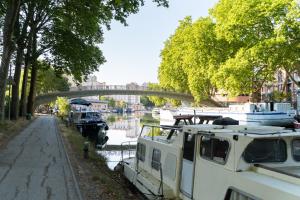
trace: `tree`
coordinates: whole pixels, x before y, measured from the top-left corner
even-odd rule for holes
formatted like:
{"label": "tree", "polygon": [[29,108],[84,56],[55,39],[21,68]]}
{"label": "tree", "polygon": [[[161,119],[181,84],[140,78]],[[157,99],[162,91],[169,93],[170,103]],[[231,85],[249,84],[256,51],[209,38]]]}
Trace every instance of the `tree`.
{"label": "tree", "polygon": [[148,96],[141,96],[140,98],[141,104],[142,104],[146,107],[154,107],[154,103],[151,101],[150,100]]}
{"label": "tree", "polygon": [[198,103],[210,97],[216,90],[215,84],[212,80],[212,78],[222,62],[223,62],[230,56],[233,49],[231,45],[223,39],[217,39],[215,32],[215,25],[211,18],[200,18],[193,23],[190,17],[186,17],[184,20],[180,21],[179,25],[174,34],[166,42],[161,54],[162,60],[159,69],[159,77],[160,85],[165,88],[171,88],[181,92],[190,92]]}
{"label": "tree", "polygon": [[12,90],[11,111],[11,118],[15,120],[18,118],[19,114],[19,88],[21,76],[21,69],[24,59],[24,50],[26,46],[27,38],[28,31],[27,31],[29,24],[31,17],[32,19],[33,11],[31,7],[29,7],[31,8],[25,11],[29,14],[25,15],[24,12],[25,14],[24,8],[25,10],[24,5],[21,4],[20,8],[22,11],[18,14],[14,33],[17,47],[15,59],[14,82],[12,86]]}
{"label": "tree", "polygon": [[57,97],[56,104],[58,107],[58,111],[59,109],[58,115],[62,117],[67,116],[71,108],[68,100],[66,97]]}
{"label": "tree", "polygon": [[276,71],[280,68],[284,68],[288,73],[296,70],[299,65],[300,51],[299,42],[299,21],[300,17],[299,12],[299,4],[294,0],[254,0],[250,1],[236,0],[222,0],[211,10],[211,14],[214,18],[216,22],[216,27],[217,37],[225,39],[230,43],[234,43],[238,48],[237,52],[221,66],[215,77],[215,81],[219,88],[226,90],[233,95],[247,92],[254,95],[258,93],[264,83],[273,79]]}
{"label": "tree", "polygon": [[6,12],[3,27],[3,49],[1,57],[0,74],[0,121],[4,121],[4,115],[5,107],[4,109],[5,101],[5,94],[7,82],[7,78],[10,60],[13,52],[14,44],[13,36],[15,23],[17,17],[18,11],[19,13],[20,0],[8,0],[6,8]]}
{"label": "tree", "polygon": [[[155,106],[156,106],[160,107],[165,105],[167,102],[168,101],[164,98],[159,97],[155,96],[149,96],[149,100],[155,104]],[[160,90],[162,89],[160,85],[158,84],[153,83],[149,83],[148,85],[148,89],[153,90]]]}
{"label": "tree", "polygon": [[51,92],[60,91],[68,91],[70,88],[70,84],[68,83],[68,79],[63,76],[64,75],[56,74],[54,70],[51,66],[47,66],[46,63],[40,62],[38,63],[39,67],[37,67],[41,70],[39,71],[37,79],[37,94],[43,94]]}
{"label": "tree", "polygon": [[[16,42],[11,40],[14,29],[14,24],[17,13],[29,20],[27,32],[25,63],[21,100],[22,114],[26,113],[25,107],[26,99],[25,97],[27,85],[27,76],[30,67],[31,77],[27,108],[27,112],[32,112],[36,90],[36,79],[38,75],[38,67],[37,60],[42,55],[48,63],[55,67],[56,72],[71,74],[79,82],[89,74],[95,71],[105,60],[100,49],[98,44],[103,41],[103,34],[102,27],[105,26],[108,28],[112,20],[116,20],[126,25],[126,19],[130,14],[138,12],[140,6],[144,5],[144,0],[129,0],[119,1],[111,0],[107,1],[89,0],[72,0],[68,1],[58,0],[40,0],[22,1],[22,8],[19,13],[20,0],[8,0],[8,4],[0,2],[0,26],[1,24],[1,14],[4,10],[7,14],[4,25],[4,42],[1,69],[5,73],[1,73],[0,86],[0,115],[4,106],[4,90],[6,83],[8,65],[12,51],[11,43]],[[168,6],[168,0],[152,0],[160,6]],[[33,9],[33,13],[28,11]],[[27,20],[21,20],[22,23]],[[24,23],[22,27],[26,27]]]}
{"label": "tree", "polygon": [[[174,34],[170,36],[168,40],[165,43],[165,45],[160,55],[162,60],[159,67],[158,74],[159,83],[161,88],[165,88],[175,90],[179,92],[189,92],[188,83],[188,76],[186,72],[183,68],[184,56],[186,53],[187,46],[186,39],[184,36],[188,34],[188,29],[191,27],[192,21],[191,17],[186,17],[185,19],[179,22],[179,25]],[[150,87],[155,88],[155,85],[150,85]]]}

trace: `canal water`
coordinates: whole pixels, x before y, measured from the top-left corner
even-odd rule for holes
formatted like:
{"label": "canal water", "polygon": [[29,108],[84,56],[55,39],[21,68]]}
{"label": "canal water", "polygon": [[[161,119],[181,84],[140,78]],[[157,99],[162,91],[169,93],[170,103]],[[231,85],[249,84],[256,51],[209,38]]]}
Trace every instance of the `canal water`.
{"label": "canal water", "polygon": [[[130,144],[135,145],[143,124],[160,125],[159,116],[152,115],[152,113],[137,112],[130,114],[117,114],[111,113],[103,114],[103,118],[107,121],[109,128],[106,135],[110,138],[107,143],[107,147],[118,145],[127,145],[130,141]],[[118,163],[122,159],[122,155],[120,150],[108,150],[110,151],[104,149],[96,152],[102,156],[106,157],[108,167],[113,170],[113,169]],[[135,156],[135,152],[132,148],[131,150],[123,151],[123,158]]]}

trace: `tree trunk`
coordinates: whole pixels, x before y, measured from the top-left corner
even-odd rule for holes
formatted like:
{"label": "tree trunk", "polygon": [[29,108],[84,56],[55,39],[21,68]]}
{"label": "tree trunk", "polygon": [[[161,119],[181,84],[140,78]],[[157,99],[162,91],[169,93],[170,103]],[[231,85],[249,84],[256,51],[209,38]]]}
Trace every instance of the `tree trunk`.
{"label": "tree trunk", "polygon": [[34,62],[33,60],[31,71],[30,88],[28,99],[27,108],[27,112],[31,114],[32,116],[34,113],[34,104],[36,92],[36,87],[37,71],[37,60],[35,60]]}
{"label": "tree trunk", "polygon": [[19,88],[21,72],[21,67],[23,59],[24,52],[23,47],[21,47],[19,46],[17,50],[16,62],[15,67],[14,79],[14,83],[12,86],[12,94],[11,113],[11,119],[15,120],[18,118],[19,114]]}
{"label": "tree trunk", "polygon": [[27,89],[28,73],[29,63],[29,59],[26,55],[27,58],[25,60],[25,65],[23,75],[22,88],[21,92],[20,107],[20,116],[25,116],[27,112],[26,108],[27,98],[26,100],[27,94]]}
{"label": "tree trunk", "polygon": [[30,88],[27,105],[27,112],[31,114],[32,116],[34,113],[34,104],[36,92],[36,88],[37,70],[37,57],[38,59],[37,52],[37,32],[36,34],[35,29],[34,27],[32,42],[32,55],[31,75],[30,84]]}
{"label": "tree trunk", "polygon": [[19,11],[20,1],[21,0],[9,0],[8,2],[6,14],[4,23],[3,32],[3,50],[0,68],[0,121],[4,121],[5,103],[5,95],[7,82],[7,78],[9,66],[10,61],[14,46],[13,35],[15,24],[16,18]]}
{"label": "tree trunk", "polygon": [[261,92],[259,91],[255,91],[251,93],[253,94],[250,95],[250,102],[257,103],[261,101]]}
{"label": "tree trunk", "polygon": [[[11,113],[11,119],[12,119],[16,120],[19,116],[19,112],[21,109],[19,108],[20,102],[19,97],[19,90],[21,73],[21,69],[24,59],[24,50],[26,45],[26,41],[28,41],[27,35],[28,31],[27,31],[29,23],[33,18],[33,10],[32,5],[28,10],[27,14],[26,19],[23,23],[22,29],[21,27],[21,23],[19,17],[18,18],[16,22],[16,27],[15,34],[17,42],[17,52],[15,64],[14,83],[12,87],[12,101],[11,106],[12,104]],[[27,76],[28,72],[26,75]]]}

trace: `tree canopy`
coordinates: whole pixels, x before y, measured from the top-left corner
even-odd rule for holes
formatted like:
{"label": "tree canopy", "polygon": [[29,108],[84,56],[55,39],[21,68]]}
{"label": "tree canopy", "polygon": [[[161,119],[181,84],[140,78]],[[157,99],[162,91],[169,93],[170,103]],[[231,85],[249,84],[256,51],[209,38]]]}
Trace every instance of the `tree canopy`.
{"label": "tree canopy", "polygon": [[[18,91],[21,73],[21,67],[24,63],[24,68],[20,109],[22,115],[33,111],[34,98],[37,91],[41,89],[36,87],[36,83],[37,77],[45,75],[38,62],[41,60],[51,66],[56,74],[65,74],[73,76],[75,81],[81,82],[84,79],[91,73],[98,70],[99,66],[106,61],[99,46],[103,41],[103,29],[110,29],[110,24],[112,20],[118,21],[127,26],[126,19],[130,14],[138,13],[140,7],[144,5],[144,0],[124,0],[120,1],[112,0],[32,0],[15,1],[5,0],[0,2],[0,32],[1,44],[0,49],[1,55],[0,76],[0,120],[4,119],[4,100],[9,64],[15,59],[15,72],[14,79],[16,84],[13,90],[13,104],[17,108],[13,111],[14,119],[18,116],[17,112],[18,108],[19,95]],[[159,6],[168,7],[168,0],[151,0]],[[27,98],[27,80],[30,71],[30,90]],[[27,102],[27,112],[26,109],[26,101]]]}
{"label": "tree canopy", "polygon": [[183,92],[190,92],[198,102],[211,96],[217,91],[229,94],[230,96],[234,96],[242,94],[254,94],[260,91],[262,86],[266,83],[274,80],[276,71],[280,69],[286,71],[292,80],[294,71],[300,73],[300,4],[295,0],[220,0],[210,11],[210,15],[204,18],[200,18],[193,22],[191,18],[187,17],[183,20],[179,22],[179,26],[166,42],[164,48],[161,52],[161,62],[158,72],[159,84],[164,88],[168,88]]}

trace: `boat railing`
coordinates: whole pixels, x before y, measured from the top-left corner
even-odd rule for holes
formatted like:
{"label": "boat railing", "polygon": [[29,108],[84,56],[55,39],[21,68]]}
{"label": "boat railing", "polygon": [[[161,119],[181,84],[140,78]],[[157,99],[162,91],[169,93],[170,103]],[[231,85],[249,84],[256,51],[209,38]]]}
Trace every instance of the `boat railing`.
{"label": "boat railing", "polygon": [[126,155],[126,158],[132,158],[135,157],[135,153],[136,149],[137,141],[125,141],[127,142],[122,142],[121,145],[121,160],[123,163],[124,159],[124,154],[127,153],[128,153],[128,157]]}
{"label": "boat railing", "polygon": [[[144,137],[144,136],[148,137],[152,140],[154,140],[155,136],[166,136],[167,139],[170,139],[174,132],[176,131],[180,131],[182,130],[182,126],[176,126],[178,125],[173,126],[167,125],[143,125],[142,129],[140,133],[139,137]],[[171,133],[171,136],[170,135]]]}

